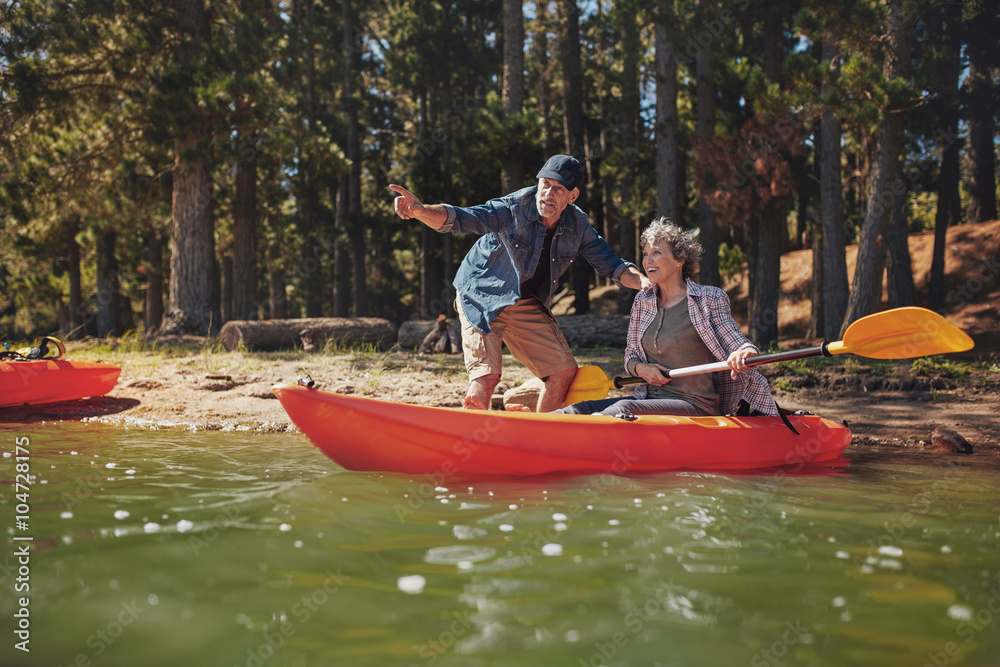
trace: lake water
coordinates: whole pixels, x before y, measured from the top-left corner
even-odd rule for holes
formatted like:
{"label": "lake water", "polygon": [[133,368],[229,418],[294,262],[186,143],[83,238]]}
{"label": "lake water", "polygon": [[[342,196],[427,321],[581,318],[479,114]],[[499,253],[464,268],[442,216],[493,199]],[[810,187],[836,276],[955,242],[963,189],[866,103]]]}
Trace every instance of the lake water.
{"label": "lake water", "polygon": [[[667,473],[627,477],[597,476],[446,480],[342,471],[297,434],[127,429],[94,424],[1,425],[4,551],[0,569],[0,664],[7,666],[325,666],[870,665],[997,666],[1000,660],[1000,466],[992,454],[953,457],[891,449],[850,451],[844,466],[803,475]],[[30,475],[29,495],[17,498],[16,442]],[[18,503],[31,505],[24,525],[17,525]]]}

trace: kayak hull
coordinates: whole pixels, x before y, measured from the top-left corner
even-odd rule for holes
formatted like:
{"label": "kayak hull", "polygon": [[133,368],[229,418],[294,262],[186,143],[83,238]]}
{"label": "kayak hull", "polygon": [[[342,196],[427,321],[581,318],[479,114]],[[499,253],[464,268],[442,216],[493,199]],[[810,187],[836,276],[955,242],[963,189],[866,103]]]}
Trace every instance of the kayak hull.
{"label": "kayak hull", "polygon": [[51,359],[41,360],[0,362],[0,407],[67,401],[107,394],[115,385],[122,368],[106,363]]}
{"label": "kayak hull", "polygon": [[400,404],[315,390],[295,385],[277,385],[272,389],[293,422],[314,445],[337,464],[349,470],[397,472],[414,474],[535,475],[558,472],[607,473],[621,474],[669,470],[748,470],[819,463],[839,458],[850,442],[851,433],[845,426],[817,416],[788,416],[799,435],[792,432],[779,417],[713,417],[641,416],[632,421],[602,416],[471,411]]}

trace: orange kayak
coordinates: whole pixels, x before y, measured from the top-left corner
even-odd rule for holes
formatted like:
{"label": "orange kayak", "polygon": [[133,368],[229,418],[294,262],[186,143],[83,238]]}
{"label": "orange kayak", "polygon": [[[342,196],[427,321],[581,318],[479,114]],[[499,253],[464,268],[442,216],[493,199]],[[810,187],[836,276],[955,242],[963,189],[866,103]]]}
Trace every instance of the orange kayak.
{"label": "orange kayak", "polygon": [[749,470],[819,463],[840,458],[852,435],[846,426],[817,416],[788,416],[798,436],[777,417],[708,417],[638,416],[633,422],[606,416],[467,411],[460,409],[425,407],[336,394],[295,385],[277,385],[272,389],[293,422],[315,446],[336,463],[349,470],[397,472],[415,474],[533,475],[557,472],[626,474],[645,471],[684,470]]}
{"label": "orange kayak", "polygon": [[120,367],[111,364],[99,362],[71,361],[60,359],[0,362],[0,407],[65,401],[105,395],[114,387],[121,371]]}

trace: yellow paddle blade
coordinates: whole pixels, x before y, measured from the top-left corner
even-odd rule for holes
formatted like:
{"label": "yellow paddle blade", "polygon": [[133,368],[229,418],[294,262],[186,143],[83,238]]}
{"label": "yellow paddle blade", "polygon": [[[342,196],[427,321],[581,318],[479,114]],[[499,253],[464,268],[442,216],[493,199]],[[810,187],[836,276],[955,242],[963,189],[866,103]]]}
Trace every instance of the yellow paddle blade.
{"label": "yellow paddle blade", "polygon": [[614,382],[608,378],[602,369],[596,366],[579,367],[564,401],[564,406],[588,400],[598,400],[606,397],[610,389],[614,387]]}
{"label": "yellow paddle blade", "polygon": [[827,347],[830,354],[850,353],[874,359],[902,359],[964,351],[972,348],[974,344],[971,338],[942,316],[927,309],[915,307],[902,307],[878,313],[859,319],[849,326],[842,341],[832,343]]}

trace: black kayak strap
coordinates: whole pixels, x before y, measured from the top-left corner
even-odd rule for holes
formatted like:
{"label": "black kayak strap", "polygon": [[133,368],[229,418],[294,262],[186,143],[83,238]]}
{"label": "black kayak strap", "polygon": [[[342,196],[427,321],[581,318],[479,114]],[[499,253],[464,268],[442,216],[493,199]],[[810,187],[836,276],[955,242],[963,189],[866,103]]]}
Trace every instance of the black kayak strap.
{"label": "black kayak strap", "polygon": [[[758,416],[764,416],[760,412],[752,408],[745,399],[741,399],[737,410],[735,416],[751,417]],[[796,435],[800,435],[786,416],[786,411],[775,403],[779,416],[784,424],[790,431]]]}
{"label": "black kayak strap", "polygon": [[789,420],[786,415],[786,411],[778,407],[778,413],[786,427],[798,436],[799,434]]}

